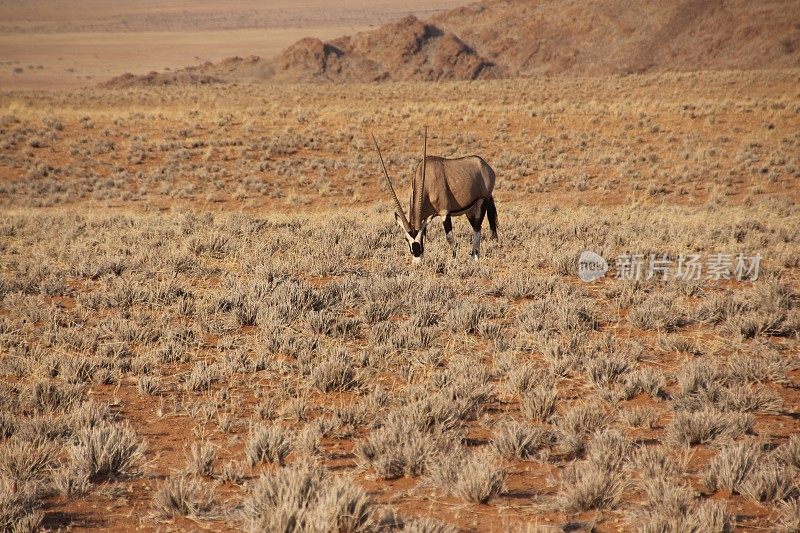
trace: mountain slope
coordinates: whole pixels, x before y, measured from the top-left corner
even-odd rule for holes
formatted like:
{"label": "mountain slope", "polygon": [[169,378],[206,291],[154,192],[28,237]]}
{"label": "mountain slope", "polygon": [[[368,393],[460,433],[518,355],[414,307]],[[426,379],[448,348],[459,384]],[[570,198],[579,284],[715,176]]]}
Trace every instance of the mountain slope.
{"label": "mountain slope", "polygon": [[655,71],[778,68],[800,66],[800,2],[793,0],[716,0],[642,1],[633,3],[623,0],[539,0],[535,1],[503,0],[482,3],[455,9],[432,19],[432,23],[456,34],[479,53],[517,75],[528,76],[545,73],[592,74],[610,74]]}
{"label": "mountain slope", "polygon": [[[489,0],[445,12],[425,22],[411,16],[375,29],[325,42],[310,37],[299,41],[273,59],[226,60],[163,74],[152,73],[141,80],[142,84],[227,81],[334,82],[396,80],[467,80],[508,76],[625,74],[653,71],[784,68],[800,66],[800,3],[795,0],[689,0],[667,1],[648,0],[632,3],[622,0]],[[108,82],[107,86],[134,85],[137,78],[129,75]]]}

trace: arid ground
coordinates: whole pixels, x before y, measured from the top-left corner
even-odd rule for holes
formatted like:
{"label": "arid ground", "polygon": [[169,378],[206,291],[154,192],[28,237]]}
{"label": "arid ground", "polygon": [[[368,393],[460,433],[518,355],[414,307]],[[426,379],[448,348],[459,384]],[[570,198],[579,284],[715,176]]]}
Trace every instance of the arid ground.
{"label": "arid ground", "polygon": [[[800,462],[798,248],[799,71],[791,70],[425,84],[176,87],[48,93],[7,92],[2,95],[2,396],[3,521],[55,528],[274,529],[292,519],[309,529],[338,522],[340,529],[504,530],[522,527],[657,531],[796,528],[798,467]],[[422,124],[428,125],[430,154],[482,153],[498,172],[499,241],[485,241],[479,263],[470,261],[468,224],[455,218],[459,255],[452,260],[438,222],[430,231],[426,263],[414,269],[390,209],[368,133],[380,138],[391,174],[405,199],[409,173],[420,154]],[[763,258],[756,281],[662,279],[579,281],[575,258],[585,249],[613,260],[622,254],[760,254]],[[303,479],[315,487],[306,501],[293,493]]]}
{"label": "arid ground", "polygon": [[[800,68],[776,68],[463,81],[326,84],[240,83],[46,91],[18,90],[0,81],[0,530],[412,531],[798,531],[800,518]],[[469,258],[471,230],[464,217],[453,218],[458,254],[452,259],[439,219],[431,223],[423,265],[412,265],[369,134],[376,135],[402,202],[408,203],[410,176],[422,153],[422,127],[427,125],[429,155],[482,155],[497,172],[498,240],[483,239],[479,262]],[[589,250],[609,260],[608,274],[591,284],[580,280],[578,257]],[[681,278],[692,256],[699,256],[702,272]],[[641,276],[626,270],[626,259],[642,259]],[[24,31],[62,31],[54,21]]]}

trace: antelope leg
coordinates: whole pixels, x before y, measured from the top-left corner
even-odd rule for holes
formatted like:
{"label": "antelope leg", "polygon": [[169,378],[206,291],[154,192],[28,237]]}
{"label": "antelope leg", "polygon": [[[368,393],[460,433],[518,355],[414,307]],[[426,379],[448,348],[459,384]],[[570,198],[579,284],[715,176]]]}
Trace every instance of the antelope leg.
{"label": "antelope leg", "polygon": [[475,261],[477,261],[479,257],[479,250],[481,235],[481,230],[476,230],[478,231],[473,230],[472,243],[472,256]]}
{"label": "antelope leg", "polygon": [[444,231],[445,231],[446,238],[451,248],[453,257],[454,259],[456,256],[456,242],[453,233],[452,223],[450,215],[446,215],[443,222]]}

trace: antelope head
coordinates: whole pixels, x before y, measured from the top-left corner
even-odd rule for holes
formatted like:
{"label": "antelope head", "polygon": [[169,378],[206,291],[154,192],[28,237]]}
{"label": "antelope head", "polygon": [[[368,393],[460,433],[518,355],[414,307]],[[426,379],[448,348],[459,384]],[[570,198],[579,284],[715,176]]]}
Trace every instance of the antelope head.
{"label": "antelope head", "polygon": [[[388,174],[379,146],[373,134],[372,138],[379,156],[384,176],[395,204],[395,221],[402,230],[412,256],[412,262],[416,264],[421,262],[424,252],[424,239],[428,220],[415,220],[415,227],[412,227],[402,207]],[[417,203],[415,211],[417,214],[421,213],[422,193],[424,190],[424,176],[425,158],[423,158],[423,177],[422,188],[419,194],[415,195],[414,201]],[[427,127],[426,130],[424,152],[426,152],[426,147]]]}

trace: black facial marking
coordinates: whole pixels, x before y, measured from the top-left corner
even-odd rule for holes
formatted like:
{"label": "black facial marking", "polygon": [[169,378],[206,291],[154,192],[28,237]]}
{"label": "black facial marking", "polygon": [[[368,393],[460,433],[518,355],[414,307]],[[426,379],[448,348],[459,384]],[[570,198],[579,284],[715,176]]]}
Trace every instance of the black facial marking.
{"label": "black facial marking", "polygon": [[411,252],[414,257],[419,257],[423,254],[423,249],[421,243],[416,242],[412,242],[414,243],[411,243]]}

